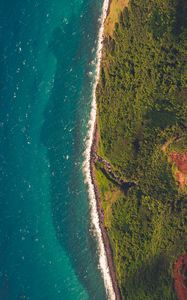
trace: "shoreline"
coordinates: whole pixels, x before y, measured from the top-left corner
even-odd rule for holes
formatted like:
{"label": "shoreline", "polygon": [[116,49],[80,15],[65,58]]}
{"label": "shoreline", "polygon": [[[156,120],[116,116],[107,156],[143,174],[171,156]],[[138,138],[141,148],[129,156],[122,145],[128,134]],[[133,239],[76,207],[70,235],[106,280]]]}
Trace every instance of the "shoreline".
{"label": "shoreline", "polygon": [[96,181],[94,176],[93,167],[94,167],[93,152],[96,146],[95,141],[96,143],[97,129],[96,131],[97,126],[96,117],[97,113],[96,96],[96,89],[99,81],[100,75],[100,70],[102,59],[103,46],[104,36],[104,29],[105,21],[108,15],[110,7],[111,0],[104,0],[100,20],[101,25],[99,30],[96,57],[97,60],[96,67],[95,81],[94,81],[92,93],[92,99],[90,117],[88,124],[88,129],[84,154],[83,171],[84,171],[85,181],[87,183],[90,202],[90,213],[92,229],[95,236],[97,240],[97,245],[99,260],[99,267],[102,274],[107,295],[109,300],[121,300],[120,290],[117,284],[116,276],[112,253],[110,244],[108,234],[104,225],[104,216],[102,208]]}
{"label": "shoreline", "polygon": [[90,166],[91,172],[92,181],[94,188],[97,205],[97,209],[99,217],[99,223],[101,231],[105,250],[108,263],[110,275],[115,295],[115,300],[120,300],[122,299],[120,290],[117,282],[116,273],[113,257],[112,251],[108,234],[107,230],[104,224],[104,214],[101,202],[99,190],[97,184],[94,173],[95,158],[95,154],[97,149],[98,141],[98,134],[97,121],[95,124],[94,135],[91,152]]}

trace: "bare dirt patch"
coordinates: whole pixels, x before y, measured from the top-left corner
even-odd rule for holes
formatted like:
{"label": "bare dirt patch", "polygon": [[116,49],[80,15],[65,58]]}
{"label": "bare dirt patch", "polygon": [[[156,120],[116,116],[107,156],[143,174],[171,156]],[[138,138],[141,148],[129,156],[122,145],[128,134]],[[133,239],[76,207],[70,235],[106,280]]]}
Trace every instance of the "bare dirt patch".
{"label": "bare dirt patch", "polygon": [[115,28],[115,24],[118,22],[120,13],[125,7],[127,7],[129,0],[111,0],[109,10],[109,12],[105,22],[105,35],[110,35],[111,37],[113,33]]}
{"label": "bare dirt patch", "polygon": [[187,185],[187,151],[183,153],[179,153],[175,152],[170,153],[169,158],[170,162],[176,166],[175,177],[178,182],[180,187],[183,188]]}
{"label": "bare dirt patch", "polygon": [[179,300],[187,300],[187,254],[183,254],[185,255],[181,255],[174,265],[173,273],[174,281],[174,285],[177,296]]}

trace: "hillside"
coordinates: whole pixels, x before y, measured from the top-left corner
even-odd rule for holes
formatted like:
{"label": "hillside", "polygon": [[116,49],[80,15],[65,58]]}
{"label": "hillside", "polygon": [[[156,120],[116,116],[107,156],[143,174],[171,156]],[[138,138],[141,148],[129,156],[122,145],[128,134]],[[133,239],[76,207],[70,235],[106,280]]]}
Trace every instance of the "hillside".
{"label": "hillside", "polygon": [[187,49],[186,38],[187,29],[185,20],[187,2],[183,0],[130,0],[120,15],[119,20],[112,35],[107,34],[104,43],[103,57],[100,80],[97,90],[97,120],[99,140],[97,150],[97,154],[102,158],[95,163],[95,172],[104,211],[105,223],[109,236],[115,263],[118,282],[124,300],[177,300],[174,282],[174,265],[178,258],[187,252],[187,109],[186,62]]}

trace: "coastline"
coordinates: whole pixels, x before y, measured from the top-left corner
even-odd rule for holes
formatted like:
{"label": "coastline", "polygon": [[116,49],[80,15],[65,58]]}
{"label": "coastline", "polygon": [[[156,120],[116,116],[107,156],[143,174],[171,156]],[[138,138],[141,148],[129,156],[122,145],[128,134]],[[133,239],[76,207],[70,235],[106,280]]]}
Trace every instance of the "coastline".
{"label": "coastline", "polygon": [[107,259],[111,278],[114,291],[115,295],[115,300],[120,300],[122,299],[120,290],[117,282],[116,273],[113,257],[112,251],[110,243],[108,234],[104,224],[104,214],[101,202],[99,190],[97,184],[94,173],[95,156],[96,150],[97,152],[98,138],[98,130],[97,123],[96,121],[95,125],[93,142],[91,152],[90,166],[91,172],[92,182],[94,186],[95,195],[97,204],[97,209],[99,217],[99,223],[101,231]]}
{"label": "coastline", "polygon": [[[141,2],[126,14],[133,26],[125,27],[125,35],[122,27],[114,38],[119,46],[111,50],[113,55],[119,56],[120,60],[113,61],[112,59],[108,62],[127,88],[132,88],[132,81],[137,92],[137,103],[131,105],[130,100],[126,99],[124,103],[117,103],[116,97],[126,97],[125,88],[122,94],[118,87],[118,81],[113,83],[113,74],[107,74],[105,87],[101,93],[100,112],[106,112],[102,120],[102,130],[106,126],[103,132],[103,140],[106,146],[111,145],[110,159],[118,160],[118,153],[116,149],[123,151],[124,146],[119,139],[119,143],[114,143],[121,137],[121,125],[127,138],[127,154],[123,156],[124,162],[119,163],[119,173],[124,170],[124,165],[127,164],[127,178],[133,181],[135,177],[139,186],[124,196],[124,200],[111,208],[112,201],[112,187],[104,177],[108,172],[99,172],[105,169],[105,161],[111,171],[112,164],[97,154],[100,135],[99,123],[97,117],[96,106],[94,106],[94,115],[91,119],[91,136],[92,140],[89,161],[90,183],[92,195],[91,205],[96,205],[96,210],[98,226],[95,231],[98,241],[99,259],[104,255],[106,271],[104,265],[100,264],[106,288],[108,283],[112,285],[114,295],[108,299],[121,299],[120,290],[117,284],[115,266],[118,266],[122,279],[125,275],[126,280],[120,282],[121,291],[136,298],[140,295],[146,295],[151,298],[153,294],[160,300],[167,294],[171,299],[174,295],[174,282],[171,278],[171,267],[174,263],[174,257],[179,257],[180,253],[185,253],[185,240],[179,245],[180,238],[185,234],[183,196],[180,192],[178,183],[174,181],[173,168],[168,167],[168,152],[163,156],[163,143],[166,144],[177,135],[182,139],[182,143],[172,143],[170,150],[186,151],[185,112],[180,115],[182,119],[177,119],[176,106],[178,109],[178,96],[181,97],[181,107],[185,106],[185,102],[180,89],[172,91],[172,110],[170,110],[171,104],[167,99],[165,92],[169,85],[164,80],[155,84],[155,76],[163,76],[168,62],[161,42],[155,49],[156,29],[153,29],[151,38],[152,48],[144,33],[147,29],[146,24],[148,11],[153,16],[152,12],[155,7],[153,2],[148,10]],[[119,62],[128,59],[136,58],[139,52],[143,54],[137,65],[139,71],[145,62],[144,75],[140,80],[139,74],[132,76],[133,67],[128,68],[127,77],[132,79],[126,81],[126,77],[121,78],[121,66]],[[181,73],[177,73],[177,66],[183,64],[183,48],[178,51],[182,59],[177,58],[172,68],[167,70],[167,75],[174,79],[177,74],[182,87]],[[128,117],[121,120],[120,126],[116,124],[111,132],[109,131],[121,110],[122,104],[126,110]],[[116,246],[120,251],[120,256],[112,251],[109,238],[111,232],[106,228],[112,224],[111,228]],[[141,122],[147,121],[147,114],[150,114],[149,124],[143,128],[139,128],[139,121],[134,116],[136,110],[141,113]],[[167,38],[165,46],[169,49],[171,41],[173,46],[168,53],[172,54],[173,49],[179,49],[167,31]],[[155,68],[156,57],[152,57],[158,50],[163,54],[160,61],[162,67]],[[147,91],[145,79],[150,65],[154,74],[150,74],[150,81]],[[160,94],[160,85],[163,91],[165,105],[158,101]],[[147,97],[151,91],[153,86],[156,92],[150,103]],[[121,47],[124,39],[130,40],[135,33],[136,39],[132,40],[132,45],[128,43]],[[166,11],[173,21],[173,11],[167,3]],[[127,224],[127,230],[121,235],[121,228],[116,224]],[[146,102],[151,106],[138,105],[142,100],[142,96],[146,96]],[[179,230],[176,212],[180,215],[182,222]],[[134,168],[134,158],[139,151],[139,157],[136,162],[138,167]],[[132,286],[135,281],[139,284],[139,288],[135,291]],[[104,64],[104,51],[102,47],[100,59]],[[137,21],[137,14],[142,11],[142,19]],[[156,267],[159,276],[151,276]],[[177,203],[181,203],[181,208],[172,209]],[[105,281],[105,270],[108,274],[109,283]],[[113,6],[108,6],[108,12],[114,12]],[[164,114],[164,125],[158,119]],[[173,123],[168,122],[168,116],[173,116]],[[93,94],[93,103],[96,105],[96,94]],[[111,108],[108,112],[108,98],[111,103]],[[96,169],[96,161],[101,162],[98,166],[98,173]],[[168,212],[166,215],[160,214],[160,210]],[[111,0],[107,5],[113,4],[116,0]],[[182,288],[175,285],[176,292]],[[156,228],[158,235],[154,236],[156,231],[149,228]],[[148,262],[145,253],[150,253]],[[99,80],[97,76],[94,92]],[[101,37],[101,45],[106,34]],[[184,28],[181,21],[181,33]],[[155,122],[155,115],[159,111],[157,118]],[[102,255],[100,246],[104,247]],[[132,196],[133,194],[134,208],[132,204]],[[171,195],[175,195],[171,203]],[[129,257],[128,249],[132,249]],[[101,68],[100,60],[97,67]],[[115,218],[110,218],[113,212]],[[172,128],[171,134],[167,129]],[[146,52],[150,46],[150,53]],[[142,94],[142,87],[146,89]],[[127,118],[127,125],[123,125]],[[172,115],[167,115],[168,110]],[[160,12],[164,7],[160,6]],[[136,131],[132,132],[136,125]],[[154,199],[158,199],[156,205]],[[164,215],[164,225],[160,227],[163,222]],[[161,254],[164,248],[164,256]],[[126,214],[127,209],[131,212]],[[150,280],[148,285],[146,279]],[[158,127],[158,132],[154,130]],[[138,143],[134,143],[137,138]]]}
{"label": "coastline", "polygon": [[101,25],[99,30],[97,50],[96,59],[97,57],[96,70],[95,81],[93,87],[91,108],[90,117],[88,124],[88,130],[86,142],[86,148],[84,154],[84,158],[83,169],[85,177],[85,181],[88,186],[88,190],[90,201],[90,209],[91,221],[94,234],[97,240],[98,253],[99,257],[99,267],[102,274],[107,295],[109,300],[121,300],[121,296],[119,288],[117,284],[116,276],[112,253],[109,240],[108,234],[104,225],[104,217],[102,208],[98,189],[93,170],[94,166],[94,156],[93,154],[96,148],[97,127],[96,116],[96,90],[99,80],[103,46],[105,21],[108,15],[110,7],[111,0],[104,0],[103,5],[101,17]]}
{"label": "coastline", "polygon": [[105,21],[109,11],[111,0],[104,0],[103,4],[101,17],[100,22],[101,25],[99,30],[96,57],[97,60],[96,65],[96,70],[95,79],[92,92],[92,100],[91,107],[90,116],[88,124],[88,130],[85,145],[86,145],[84,153],[83,171],[88,188],[88,192],[90,201],[90,213],[92,229],[95,236],[97,240],[97,244],[99,260],[99,267],[102,274],[107,295],[109,300],[121,300],[117,295],[115,276],[113,265],[113,261],[109,244],[109,240],[106,231],[104,227],[102,212],[99,208],[99,196],[93,174],[92,169],[93,164],[92,155],[92,151],[95,139],[96,109],[96,89],[99,81],[100,73],[100,69],[102,58],[102,54],[104,35],[104,29]]}

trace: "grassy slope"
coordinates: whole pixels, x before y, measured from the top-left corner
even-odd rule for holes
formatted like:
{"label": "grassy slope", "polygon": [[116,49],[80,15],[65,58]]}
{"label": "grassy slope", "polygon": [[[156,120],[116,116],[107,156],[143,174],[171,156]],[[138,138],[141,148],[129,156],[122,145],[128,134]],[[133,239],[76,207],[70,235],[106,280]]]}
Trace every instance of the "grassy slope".
{"label": "grassy slope", "polygon": [[[101,193],[106,218],[105,222],[108,230],[113,251],[118,279],[124,300],[176,300],[172,282],[172,266],[178,255],[185,252],[187,247],[187,212],[186,193],[179,190],[172,173],[172,167],[168,162],[167,151],[163,151],[163,145],[176,136],[186,141],[187,125],[187,108],[185,78],[185,23],[184,16],[185,1],[173,0],[131,0],[128,7],[123,13],[118,26],[112,38],[105,39],[105,52],[100,81],[97,91],[98,115],[100,131],[99,152],[112,163],[114,169],[124,178],[136,182],[136,186],[129,189],[128,193],[124,193],[106,178],[101,169],[97,165],[97,178]],[[187,149],[187,144],[182,146]]]}
{"label": "grassy slope", "polygon": [[130,0],[112,0],[110,6],[109,13],[105,22],[105,35],[109,35],[112,36],[115,28],[115,25],[118,21],[120,13],[128,4],[128,1]]}

